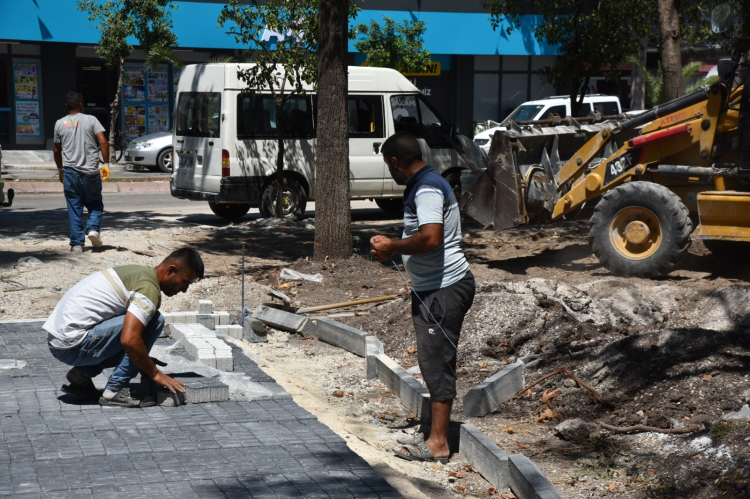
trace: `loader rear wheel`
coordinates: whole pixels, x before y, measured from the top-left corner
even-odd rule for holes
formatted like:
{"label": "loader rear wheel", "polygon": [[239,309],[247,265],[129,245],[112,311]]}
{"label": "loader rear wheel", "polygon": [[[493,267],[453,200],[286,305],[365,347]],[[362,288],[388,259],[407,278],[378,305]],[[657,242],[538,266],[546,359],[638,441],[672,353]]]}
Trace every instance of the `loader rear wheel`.
{"label": "loader rear wheel", "polygon": [[589,238],[593,250],[603,266],[618,276],[656,277],[668,273],[682,261],[687,253],[693,228],[688,211],[677,195],[665,187],[654,183],[640,181],[623,184],[605,194],[596,206],[592,217]]}

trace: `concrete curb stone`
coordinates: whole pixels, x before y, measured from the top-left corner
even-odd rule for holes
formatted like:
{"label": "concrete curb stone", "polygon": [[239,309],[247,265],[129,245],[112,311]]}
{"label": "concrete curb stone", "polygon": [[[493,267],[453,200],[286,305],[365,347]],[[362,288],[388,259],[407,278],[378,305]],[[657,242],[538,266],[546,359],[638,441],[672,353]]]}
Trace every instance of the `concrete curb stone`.
{"label": "concrete curb stone", "polygon": [[496,488],[503,489],[510,487],[510,480],[508,460],[508,455],[487,436],[473,425],[469,424],[462,424],[460,430],[460,440],[459,449],[460,455],[476,469]]}
{"label": "concrete curb stone", "polygon": [[498,409],[497,404],[501,404],[524,388],[524,366],[523,362],[517,362],[506,367],[502,370],[484,381],[473,387],[468,391],[464,398],[464,402],[463,411],[465,416],[481,417],[486,415],[494,410]]}
{"label": "concrete curb stone", "polygon": [[377,376],[400,400],[403,405],[410,411],[417,410],[417,417],[424,422],[430,419],[431,409],[429,393],[421,384],[392,359],[384,354],[380,354],[375,358],[377,365]]}
{"label": "concrete curb stone", "polygon": [[267,325],[276,329],[288,332],[301,333],[312,326],[309,318],[277,309],[261,305],[253,312],[252,317],[263,322]]}
{"label": "concrete curb stone", "polygon": [[547,478],[531,460],[525,456],[520,454],[516,454],[509,457],[509,466],[510,486],[512,491],[521,499],[562,499],[562,497],[554,488]]}
{"label": "concrete curb stone", "polygon": [[362,357],[367,357],[366,339],[370,334],[342,323],[326,318],[319,318],[315,320],[315,333],[321,341],[325,342],[343,349]]}
{"label": "concrete curb stone", "polygon": [[378,366],[377,359],[378,355],[384,354],[384,347],[381,341],[374,336],[370,335],[365,338],[366,350],[366,375],[367,379],[376,379],[378,376]]}

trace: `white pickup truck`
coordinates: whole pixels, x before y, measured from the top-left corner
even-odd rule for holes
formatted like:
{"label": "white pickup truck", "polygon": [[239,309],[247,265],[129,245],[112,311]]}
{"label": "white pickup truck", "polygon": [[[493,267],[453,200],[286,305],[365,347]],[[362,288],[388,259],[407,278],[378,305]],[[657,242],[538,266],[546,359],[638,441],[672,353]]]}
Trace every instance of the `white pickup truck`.
{"label": "white pickup truck", "polygon": [[[543,99],[525,102],[519,106],[497,126],[485,130],[475,135],[474,142],[487,154],[489,150],[492,135],[498,130],[506,130],[506,124],[511,120],[515,122],[549,119],[553,113],[561,117],[571,116],[570,96],[551,96]],[[586,95],[577,117],[584,117],[593,112],[598,112],[602,116],[620,115],[622,111],[618,97],[598,94]]]}

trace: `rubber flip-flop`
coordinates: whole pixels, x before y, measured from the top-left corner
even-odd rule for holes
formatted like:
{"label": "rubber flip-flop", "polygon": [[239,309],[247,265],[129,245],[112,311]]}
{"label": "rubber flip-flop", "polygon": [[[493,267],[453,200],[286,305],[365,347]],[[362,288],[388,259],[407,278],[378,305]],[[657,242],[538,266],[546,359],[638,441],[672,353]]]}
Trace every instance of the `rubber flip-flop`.
{"label": "rubber flip-flop", "polygon": [[396,456],[410,461],[423,462],[436,462],[442,464],[448,464],[450,460],[449,458],[436,458],[430,449],[423,442],[406,448],[406,453],[402,452],[402,448],[395,448],[393,451]]}
{"label": "rubber flip-flop", "polygon": [[396,439],[396,443],[407,446],[419,444],[424,443],[425,439],[425,434],[420,432],[413,435],[408,435]]}

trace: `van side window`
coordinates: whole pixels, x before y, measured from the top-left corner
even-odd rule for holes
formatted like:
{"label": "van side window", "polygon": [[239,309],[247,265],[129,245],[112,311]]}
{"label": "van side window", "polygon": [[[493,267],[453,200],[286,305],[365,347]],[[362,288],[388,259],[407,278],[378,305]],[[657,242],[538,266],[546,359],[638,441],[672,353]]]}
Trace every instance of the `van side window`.
{"label": "van side window", "polygon": [[566,117],[567,113],[566,106],[562,105],[563,106],[554,106],[545,111],[543,115],[538,119],[543,120],[551,119],[553,113],[561,117]]}
{"label": "van side window", "polygon": [[348,98],[347,107],[349,134],[349,138],[384,138],[383,106],[382,96],[362,96],[350,95]]}
{"label": "van side window", "polygon": [[203,92],[181,92],[178,98],[176,128],[176,135],[183,136],[220,138],[221,93]]}
{"label": "van side window", "polygon": [[[237,102],[237,139],[277,139],[277,115],[275,101],[271,95],[255,94],[239,94]],[[313,128],[310,96],[292,96],[286,102],[282,110],[282,119],[284,131],[284,137],[288,139],[313,138]]]}
{"label": "van side window", "polygon": [[410,132],[416,137],[423,138],[430,147],[445,147],[447,144],[445,136],[448,130],[448,125],[434,108],[420,95],[400,95],[391,97],[391,103],[395,132],[406,131]]}

